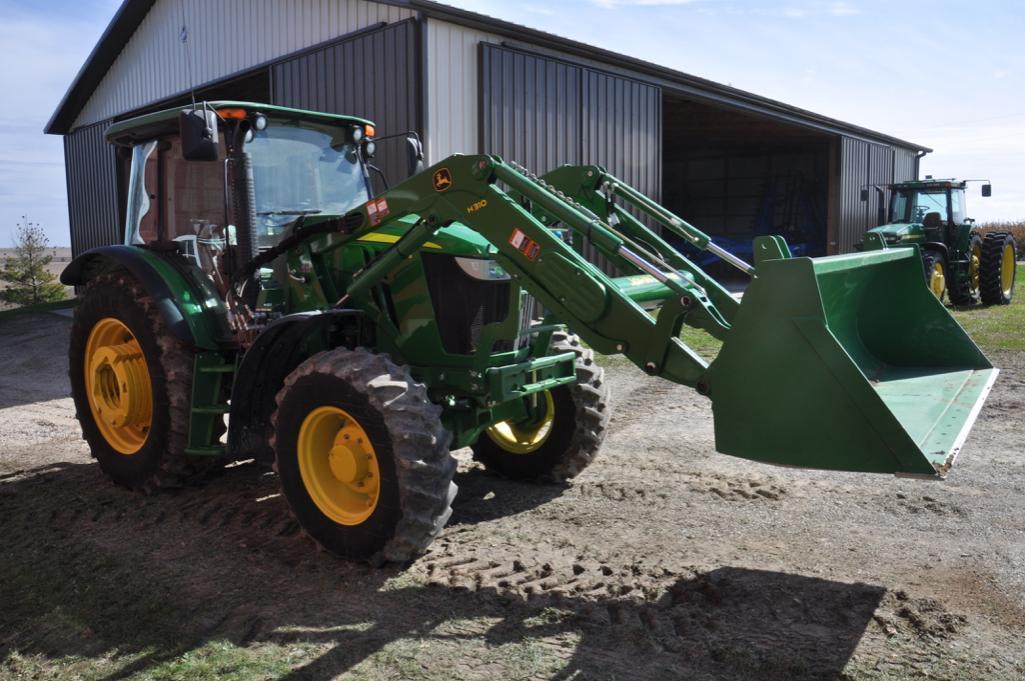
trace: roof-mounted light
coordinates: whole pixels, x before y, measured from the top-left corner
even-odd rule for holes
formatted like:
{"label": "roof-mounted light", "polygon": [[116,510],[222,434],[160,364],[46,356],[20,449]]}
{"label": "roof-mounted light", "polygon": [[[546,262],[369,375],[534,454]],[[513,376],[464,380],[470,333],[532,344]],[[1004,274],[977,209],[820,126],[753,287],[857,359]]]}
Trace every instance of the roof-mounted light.
{"label": "roof-mounted light", "polygon": [[242,120],[247,117],[247,113],[245,109],[237,108],[223,108],[217,110],[217,115],[224,120]]}

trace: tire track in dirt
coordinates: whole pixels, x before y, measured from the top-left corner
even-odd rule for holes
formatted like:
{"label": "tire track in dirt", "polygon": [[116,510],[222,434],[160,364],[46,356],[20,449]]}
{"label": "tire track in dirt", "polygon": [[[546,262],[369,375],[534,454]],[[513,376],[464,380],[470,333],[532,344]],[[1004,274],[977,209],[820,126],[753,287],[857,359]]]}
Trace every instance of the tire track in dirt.
{"label": "tire track in dirt", "polygon": [[723,475],[713,475],[677,473],[672,485],[661,484],[657,486],[629,482],[605,481],[577,483],[572,489],[582,498],[601,498],[612,501],[646,501],[675,499],[688,492],[700,495],[713,495],[726,501],[740,502],[757,501],[780,501],[785,498],[788,492],[784,487],[760,479],[747,479]]}
{"label": "tire track in dirt", "polygon": [[[575,551],[541,543],[528,554],[520,554],[514,545],[476,547],[472,532],[460,537],[442,536],[437,547],[415,566],[427,585],[471,592],[494,593],[510,602],[532,605],[558,622],[559,616],[571,617],[573,627],[603,631],[610,639],[645,650],[673,655],[709,655],[725,664],[725,670],[754,652],[768,663],[784,649],[789,659],[822,660],[823,672],[829,671],[821,653],[821,646],[856,645],[868,626],[887,637],[921,643],[952,639],[970,625],[965,616],[947,611],[939,602],[926,598],[913,598],[903,592],[890,593],[869,584],[845,584],[762,571],[670,566],[646,556],[630,559],[603,556],[600,551]],[[733,648],[739,640],[747,650]]]}

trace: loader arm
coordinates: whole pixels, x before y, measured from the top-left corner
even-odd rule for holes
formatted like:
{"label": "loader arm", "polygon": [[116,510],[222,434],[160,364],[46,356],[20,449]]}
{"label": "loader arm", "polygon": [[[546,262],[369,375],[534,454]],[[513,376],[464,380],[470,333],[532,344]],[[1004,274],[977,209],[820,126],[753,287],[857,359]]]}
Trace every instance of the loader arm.
{"label": "loader arm", "polygon": [[[543,180],[494,156],[453,156],[413,177],[341,219],[338,232],[320,238],[353,240],[408,215],[418,219],[400,240],[355,275],[339,305],[363,296],[406,258],[414,256],[439,228],[457,221],[477,231],[495,247],[494,259],[527,291],[599,353],[622,354],[648,374],[693,387],[712,399],[717,451],[780,465],[943,478],[950,468],[998,373],[938,300],[925,288],[915,248],[816,258],[793,258],[781,237],[760,237],[755,244],[757,270],[717,248],[706,235],[598,168],[561,169]],[[753,276],[740,304],[689,260],[674,253],[656,233],[615,202],[617,198],[698,247],[711,250]],[[708,364],[678,337],[683,323],[708,331],[725,342],[716,358]],[[627,277],[610,277],[582,255],[585,242],[607,257]],[[654,284],[657,315],[644,309],[630,280],[642,278]],[[573,233],[569,244],[559,231]]]}
{"label": "loader arm", "polygon": [[[481,233],[496,249],[495,259],[513,279],[593,348],[604,354],[622,354],[648,373],[696,388],[708,363],[677,337],[684,322],[721,336],[729,329],[727,321],[692,271],[656,265],[630,248],[630,240],[585,208],[557,194],[497,157],[455,155],[383,194],[363,208],[363,224],[347,236],[353,240],[409,214],[419,216],[419,221],[404,237],[356,276],[348,288],[347,297],[357,296],[379,282],[401,260],[417,252],[439,228],[457,221]],[[606,253],[614,254],[627,273],[653,277],[662,288],[661,311],[657,318],[632,299],[616,281],[588,261],[524,205],[524,198]]]}

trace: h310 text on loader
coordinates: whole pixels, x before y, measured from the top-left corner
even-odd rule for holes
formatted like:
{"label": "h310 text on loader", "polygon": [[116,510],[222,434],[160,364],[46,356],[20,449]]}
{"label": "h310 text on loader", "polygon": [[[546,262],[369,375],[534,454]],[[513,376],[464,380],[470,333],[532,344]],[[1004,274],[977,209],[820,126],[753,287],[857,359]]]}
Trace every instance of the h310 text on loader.
{"label": "h310 text on loader", "polygon": [[[124,245],[95,248],[74,259],[61,280],[85,288],[71,328],[70,375],[81,429],[103,471],[122,485],[147,491],[180,483],[230,458],[274,463],[288,505],[305,531],[328,550],[349,558],[404,561],[420,553],[447,522],[455,493],[453,449],[468,446],[487,468],[515,478],[565,480],[578,474],[596,455],[608,430],[608,388],[593,353],[621,354],[648,374],[693,387],[711,399],[719,452],[782,465],[934,477],[947,474],[997,372],[924,284],[915,249],[886,250],[814,259],[792,257],[781,237],[760,238],[753,267],[720,250],[701,232],[597,166],[564,166],[540,178],[493,155],[454,155],[425,170],[418,139],[408,136],[411,178],[375,196],[371,189],[374,126],[362,119],[245,102],[215,102],[141,116],[115,125],[106,132],[130,167]],[[720,256],[752,276],[741,303],[662,239],[647,223]],[[679,338],[683,323],[706,331],[723,342],[717,357],[708,363]],[[613,277],[584,258],[587,247],[622,275]]]}

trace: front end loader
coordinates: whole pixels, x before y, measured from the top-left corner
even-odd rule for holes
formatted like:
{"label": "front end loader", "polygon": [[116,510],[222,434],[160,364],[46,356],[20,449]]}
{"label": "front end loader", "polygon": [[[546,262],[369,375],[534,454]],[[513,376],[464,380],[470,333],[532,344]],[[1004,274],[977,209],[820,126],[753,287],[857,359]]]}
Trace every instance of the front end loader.
{"label": "front end loader", "polygon": [[[493,155],[452,156],[425,170],[414,135],[409,136],[411,178],[379,194],[370,189],[373,125],[362,119],[245,102],[213,102],[116,123],[106,134],[130,163],[124,244],[82,253],[62,274],[63,283],[85,287],[72,330],[70,361],[73,392],[84,436],[104,471],[119,484],[148,491],[179,484],[228,460],[252,458],[274,466],[289,507],[310,537],[337,555],[357,559],[406,561],[422,551],[447,521],[455,492],[452,450],[468,446],[489,470],[519,479],[570,480],[594,459],[606,435],[609,418],[608,388],[594,354],[620,354],[650,375],[693,387],[711,399],[719,452],[780,465],[944,478],[998,373],[924,285],[913,249],[814,259],[792,257],[781,237],[760,238],[752,265],[723,252],[704,234],[597,166],[566,166],[541,177]],[[752,277],[742,303],[667,243],[665,234],[720,256]],[[680,340],[683,324],[704,330],[724,343],[710,363]],[[585,256],[596,252],[608,266],[600,269]]]}

